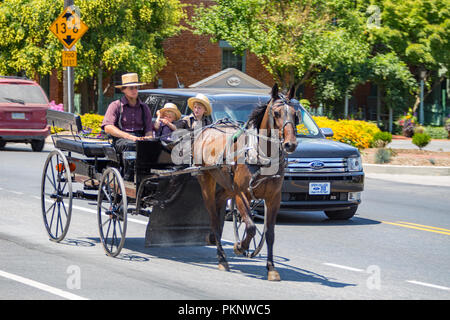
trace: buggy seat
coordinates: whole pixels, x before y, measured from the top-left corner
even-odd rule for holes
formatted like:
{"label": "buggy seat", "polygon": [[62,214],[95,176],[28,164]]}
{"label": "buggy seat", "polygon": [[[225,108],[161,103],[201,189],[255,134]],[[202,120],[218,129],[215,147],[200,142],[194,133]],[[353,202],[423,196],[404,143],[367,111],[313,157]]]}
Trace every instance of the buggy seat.
{"label": "buggy seat", "polygon": [[94,157],[103,158],[108,156],[111,152],[111,151],[115,152],[114,147],[110,143],[106,142],[91,142],[76,140],[60,137],[56,137],[55,142],[55,147],[64,150],[81,154],[87,157]]}

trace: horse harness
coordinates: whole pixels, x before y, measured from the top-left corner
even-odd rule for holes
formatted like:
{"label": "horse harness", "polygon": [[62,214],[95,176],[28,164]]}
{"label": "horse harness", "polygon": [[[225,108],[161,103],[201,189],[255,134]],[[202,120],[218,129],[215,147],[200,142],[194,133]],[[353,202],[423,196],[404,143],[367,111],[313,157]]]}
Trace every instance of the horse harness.
{"label": "horse harness", "polygon": [[[282,147],[282,143],[284,142],[284,128],[289,124],[293,125],[294,130],[299,122],[299,116],[297,112],[294,120],[289,113],[289,105],[287,99],[283,96],[280,97],[285,108],[286,116],[282,128],[282,136],[281,141],[276,141],[279,147],[278,150],[279,155],[278,159],[283,159],[278,170],[278,173],[286,164],[285,158],[286,154]],[[279,174],[258,178],[261,174],[261,165],[246,163],[247,166],[252,175],[249,182],[248,190],[253,200],[257,200],[254,194],[254,190],[262,183],[270,179],[277,179],[282,176]],[[235,134],[230,138],[227,144],[231,145],[237,142],[237,140],[248,128],[249,122],[247,121],[244,125],[239,127]],[[269,118],[270,132],[275,129],[274,124],[273,109],[274,103],[272,99],[268,105],[269,111]],[[230,166],[230,173],[232,180],[232,190],[234,190],[234,174]],[[259,155],[259,150],[257,155],[258,163],[261,158],[271,161],[267,157]],[[276,142],[272,139],[264,137],[261,137],[258,133],[257,137],[265,139],[272,142]],[[225,147],[221,157],[222,161],[224,160]],[[248,159],[247,155],[245,159]]]}

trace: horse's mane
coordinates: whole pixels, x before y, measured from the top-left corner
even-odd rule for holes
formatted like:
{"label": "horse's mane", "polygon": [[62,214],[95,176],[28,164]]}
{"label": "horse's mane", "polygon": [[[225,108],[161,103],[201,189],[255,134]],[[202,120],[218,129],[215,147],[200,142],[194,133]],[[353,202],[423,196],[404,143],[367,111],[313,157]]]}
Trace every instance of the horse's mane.
{"label": "horse's mane", "polygon": [[249,117],[249,124],[250,126],[254,126],[255,128],[259,128],[263,119],[265,113],[268,105],[268,103],[264,104],[261,104],[256,107],[252,112]]}

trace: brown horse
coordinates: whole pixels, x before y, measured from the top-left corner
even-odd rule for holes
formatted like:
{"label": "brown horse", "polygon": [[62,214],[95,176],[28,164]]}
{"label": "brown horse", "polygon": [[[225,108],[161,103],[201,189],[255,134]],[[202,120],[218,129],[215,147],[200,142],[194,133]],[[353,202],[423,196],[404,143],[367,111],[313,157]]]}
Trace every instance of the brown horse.
{"label": "brown horse", "polygon": [[[248,249],[250,242],[256,233],[256,228],[250,216],[250,206],[249,202],[253,199],[261,199],[265,200],[267,259],[268,280],[279,281],[280,277],[274,266],[273,259],[274,228],[281,201],[281,189],[283,181],[285,152],[290,153],[294,151],[297,146],[295,131],[297,113],[290,103],[294,93],[294,88],[291,89],[287,97],[279,94],[276,83],[272,89],[271,99],[267,104],[256,108],[249,117],[249,124],[258,131],[258,140],[267,142],[267,151],[260,154],[260,159],[270,160],[271,165],[275,164],[276,168],[265,175],[263,170],[269,168],[260,164],[252,165],[238,161],[237,156],[233,156],[233,163],[214,169],[205,171],[198,176],[204,202],[210,217],[211,228],[217,248],[219,269],[228,271],[229,267],[221,244],[222,228],[222,222],[220,216],[220,209],[224,207],[227,200],[233,198],[246,226],[246,238],[241,242],[234,245],[234,252],[241,255]],[[226,156],[229,161],[230,150],[237,151],[239,145],[246,145],[247,133],[237,137],[236,133],[238,129],[232,126],[218,125],[204,130],[195,139],[193,145],[195,156],[201,156],[201,166],[212,166],[222,162]],[[218,191],[217,184],[222,187]],[[253,149],[247,146],[246,150]]]}

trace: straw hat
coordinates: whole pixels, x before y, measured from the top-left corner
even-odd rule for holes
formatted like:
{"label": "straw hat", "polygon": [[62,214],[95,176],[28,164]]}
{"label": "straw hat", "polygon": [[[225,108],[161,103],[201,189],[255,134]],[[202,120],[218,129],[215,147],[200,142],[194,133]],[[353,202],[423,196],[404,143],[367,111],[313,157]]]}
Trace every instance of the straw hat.
{"label": "straw hat", "polygon": [[144,83],[140,83],[138,80],[138,74],[136,73],[128,73],[122,75],[122,84],[120,85],[114,86],[117,88],[121,88],[129,86],[141,86],[146,84]]}
{"label": "straw hat", "polygon": [[212,108],[210,104],[209,99],[204,95],[200,93],[193,97],[189,98],[188,101],[188,105],[191,110],[193,110],[194,103],[197,102],[201,103],[205,108],[206,110],[204,115],[207,116],[211,114],[212,112]]}
{"label": "straw hat", "polygon": [[176,115],[176,119],[174,120],[179,120],[181,117],[181,113],[178,108],[174,103],[166,103],[163,108],[162,108],[156,112],[160,115],[162,115],[163,112],[170,111],[172,112]]}

